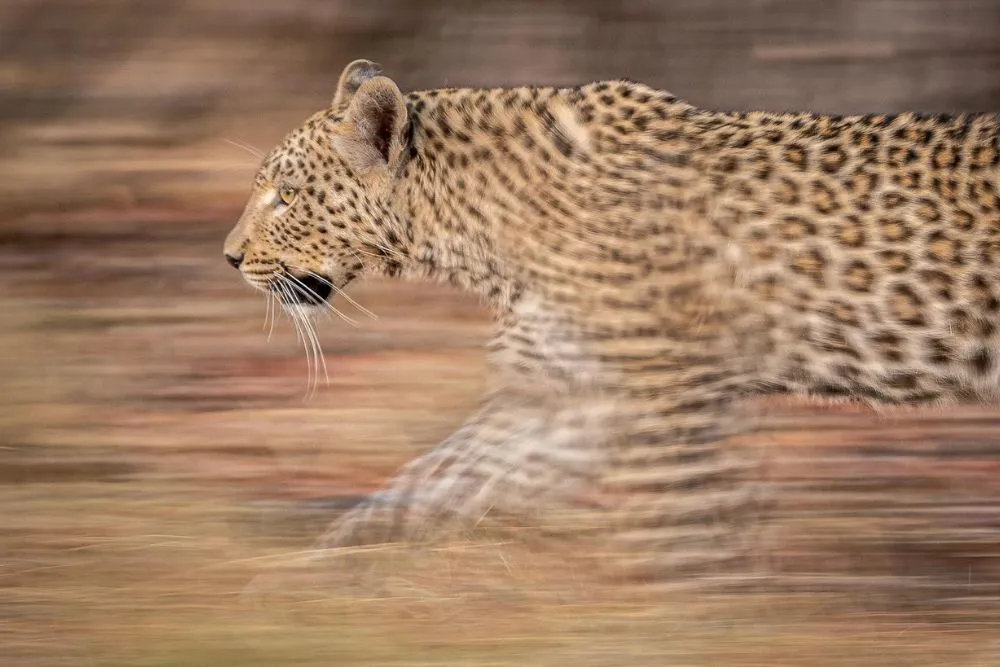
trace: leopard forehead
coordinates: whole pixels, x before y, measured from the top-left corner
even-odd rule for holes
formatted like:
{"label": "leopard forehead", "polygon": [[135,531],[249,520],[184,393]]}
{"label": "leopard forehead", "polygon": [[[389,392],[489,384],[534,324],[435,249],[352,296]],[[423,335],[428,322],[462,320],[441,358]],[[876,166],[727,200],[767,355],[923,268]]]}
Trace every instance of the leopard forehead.
{"label": "leopard forehead", "polygon": [[350,250],[357,240],[350,228],[360,226],[363,216],[371,212],[364,206],[363,185],[335,149],[330,140],[330,130],[340,119],[327,111],[316,114],[286,136],[263,160],[255,176],[255,187],[270,197],[281,197],[283,189],[290,191],[288,209],[272,219],[263,221],[255,227],[258,243],[275,254],[285,257],[287,263],[316,267],[337,250]]}
{"label": "leopard forehead", "polygon": [[255,175],[255,184],[277,186],[282,183],[298,188],[319,182],[330,183],[339,179],[346,179],[352,176],[349,168],[335,151],[330,140],[330,131],[341,119],[339,115],[326,111],[315,114],[298,127],[290,131],[263,159]]}

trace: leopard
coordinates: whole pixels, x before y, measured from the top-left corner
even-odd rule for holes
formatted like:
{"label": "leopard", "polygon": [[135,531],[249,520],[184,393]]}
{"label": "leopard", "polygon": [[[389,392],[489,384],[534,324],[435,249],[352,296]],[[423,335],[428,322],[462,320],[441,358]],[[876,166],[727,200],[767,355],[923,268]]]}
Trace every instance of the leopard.
{"label": "leopard", "polygon": [[343,69],[331,102],[292,131],[262,160],[244,210],[224,243],[224,257],[252,287],[278,299],[295,316],[310,317],[362,278],[434,281],[474,294],[489,310],[496,330],[486,347],[490,380],[477,409],[442,443],[404,465],[384,487],[338,517],[316,545],[326,550],[391,540],[426,540],[439,525],[473,525],[488,514],[531,515],[544,510],[598,505],[606,527],[601,542],[617,581],[683,580],[739,570],[746,563],[748,517],[762,504],[753,462],[726,443],[755,436],[757,422],[747,407],[757,395],[809,396],[881,405],[918,406],[990,402],[1000,390],[1000,115],[994,113],[837,115],[781,111],[716,111],[697,107],[668,92],[625,78],[564,87],[444,88],[403,93],[379,64],[362,58]]}

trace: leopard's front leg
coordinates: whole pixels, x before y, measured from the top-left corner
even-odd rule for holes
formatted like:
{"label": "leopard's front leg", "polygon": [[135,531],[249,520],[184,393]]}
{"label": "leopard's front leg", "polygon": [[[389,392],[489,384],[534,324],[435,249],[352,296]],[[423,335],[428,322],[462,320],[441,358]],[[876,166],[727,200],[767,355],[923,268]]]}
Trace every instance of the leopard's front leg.
{"label": "leopard's front leg", "polygon": [[588,496],[584,493],[603,479],[615,428],[613,403],[594,385],[594,364],[578,342],[576,328],[534,299],[522,299],[498,323],[497,334],[489,346],[493,390],[463,425],[431,451],[406,464],[383,488],[337,519],[311,550],[307,560],[321,559],[340,548],[395,542],[413,542],[432,537],[437,529],[471,527],[488,514],[523,516],[552,510],[574,509]]}
{"label": "leopard's front leg", "polygon": [[605,453],[601,410],[565,397],[557,398],[505,390],[491,394],[465,424],[431,451],[406,464],[387,485],[337,520],[316,546],[322,549],[400,541],[417,541],[429,537],[436,528],[473,526],[488,513],[522,515],[573,501],[576,493],[598,478]]}

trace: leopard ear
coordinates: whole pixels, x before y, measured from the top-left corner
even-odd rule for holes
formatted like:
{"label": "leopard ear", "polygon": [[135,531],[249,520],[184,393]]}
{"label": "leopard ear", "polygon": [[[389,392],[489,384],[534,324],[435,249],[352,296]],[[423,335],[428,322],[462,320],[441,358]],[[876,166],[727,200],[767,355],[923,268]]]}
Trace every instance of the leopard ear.
{"label": "leopard ear", "polygon": [[366,81],[382,74],[382,67],[373,61],[362,59],[354,61],[347,65],[340,76],[335,95],[332,102],[333,108],[339,108],[349,103],[362,84]]}
{"label": "leopard ear", "polygon": [[406,105],[400,90],[392,80],[383,76],[377,76],[362,83],[350,101],[342,122],[333,129],[332,139],[334,147],[351,166],[360,173],[367,173],[373,170],[386,169],[391,173],[401,164],[406,142],[405,132],[408,121]]}

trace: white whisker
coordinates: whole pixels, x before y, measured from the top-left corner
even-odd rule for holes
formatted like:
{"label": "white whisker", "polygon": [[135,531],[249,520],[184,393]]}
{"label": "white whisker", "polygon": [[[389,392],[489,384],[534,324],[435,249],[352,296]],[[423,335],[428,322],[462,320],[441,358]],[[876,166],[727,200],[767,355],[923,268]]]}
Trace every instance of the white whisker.
{"label": "white whisker", "polygon": [[[266,292],[265,310],[264,321],[262,327],[262,331],[267,330],[271,320],[272,299],[272,295],[270,291]],[[268,336],[268,340],[271,338]]]}
{"label": "white whisker", "polygon": [[384,255],[379,254],[370,252],[362,249],[356,248],[350,248],[351,252],[354,252],[355,254],[360,253],[371,257],[378,258],[384,258]]}
{"label": "white whisker", "polygon": [[300,280],[294,276],[288,274],[284,277],[291,281],[292,288],[315,301],[314,305],[325,307],[334,313],[343,320],[352,326],[357,327],[358,323],[353,319],[345,314],[324,299],[320,298],[317,294]]}
{"label": "white whisker", "polygon": [[343,289],[333,284],[319,276],[313,275],[318,279],[328,283],[330,287],[347,301],[359,311],[373,320],[377,320],[378,316],[368,309],[363,306],[353,298],[346,293]]}
{"label": "white whisker", "polygon": [[361,265],[363,271],[367,273],[368,270],[362,258],[355,249],[351,248],[347,248],[351,252]]}
{"label": "white whisker", "polygon": [[314,357],[318,362],[316,370],[316,385],[318,385],[319,379],[319,370],[322,368],[324,379],[324,384],[329,385],[329,376],[324,354],[314,325],[307,319],[303,317],[303,324],[309,336],[314,352]]}
{"label": "white whisker", "polygon": [[396,250],[391,249],[391,248],[376,242],[372,242],[372,246],[373,245],[378,248],[384,252],[386,256],[398,258],[403,260],[404,256]]}
{"label": "white whisker", "polygon": [[351,297],[341,288],[322,276],[306,268],[297,266],[292,266],[295,268],[302,271],[325,284],[340,295],[354,307],[361,312],[372,319],[378,319],[377,315],[360,304],[356,300]]}
{"label": "white whisker", "polygon": [[269,290],[267,293],[269,308],[271,315],[269,329],[268,327],[267,341],[270,342],[277,317],[277,312],[280,305],[279,300],[273,292]]}
{"label": "white whisker", "polygon": [[[313,394],[312,370],[313,366],[312,351],[307,343],[306,337],[302,327],[302,323],[300,317],[296,311],[291,307],[283,307],[283,309],[296,330],[297,338],[302,344],[304,349],[307,362],[307,390],[306,399],[308,400]],[[290,303],[295,300],[289,285],[283,279],[276,283],[277,288],[285,298],[285,303]]]}
{"label": "white whisker", "polygon": [[222,141],[246,151],[258,159],[262,160],[266,155],[260,150],[248,144],[238,141],[226,138],[222,138]]}
{"label": "white whisker", "polygon": [[[309,367],[307,399],[313,397],[319,384],[319,374],[322,369],[324,384],[329,385],[329,374],[319,337],[310,316],[315,311],[306,311],[293,304],[284,309],[293,322],[305,350]],[[316,294],[293,276],[285,274],[276,283],[288,304],[297,301],[295,292],[307,293],[318,299]],[[317,311],[329,318],[330,313],[326,311]]]}
{"label": "white whisker", "polygon": [[[353,254],[355,258],[364,266],[364,261],[360,254],[358,250],[355,249],[348,246],[347,250]],[[364,253],[367,254],[371,253]]]}

